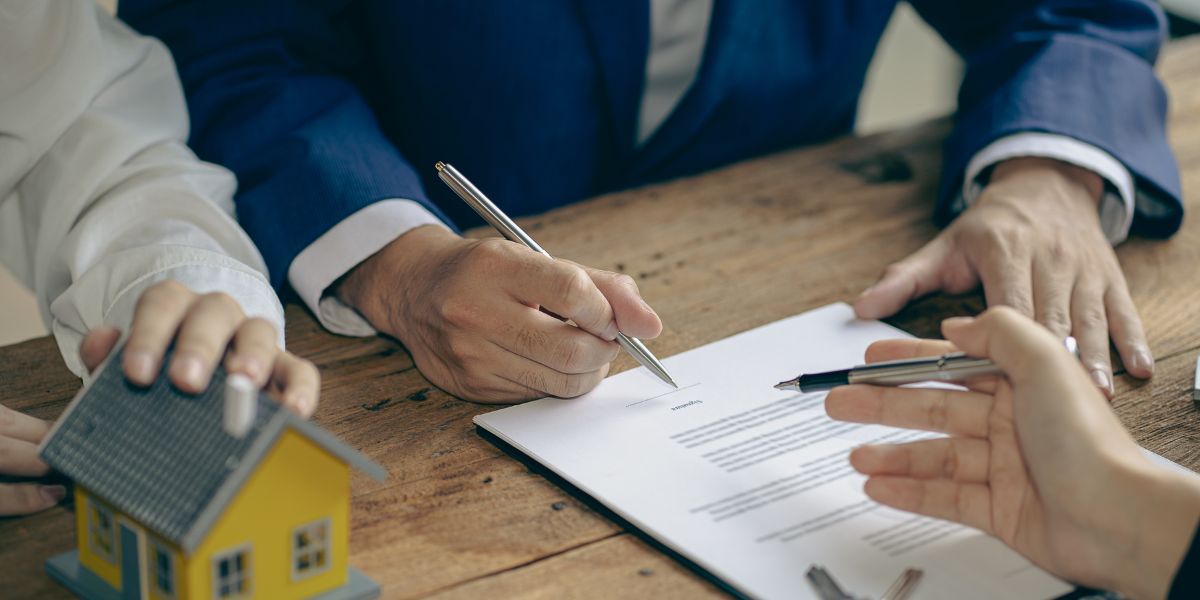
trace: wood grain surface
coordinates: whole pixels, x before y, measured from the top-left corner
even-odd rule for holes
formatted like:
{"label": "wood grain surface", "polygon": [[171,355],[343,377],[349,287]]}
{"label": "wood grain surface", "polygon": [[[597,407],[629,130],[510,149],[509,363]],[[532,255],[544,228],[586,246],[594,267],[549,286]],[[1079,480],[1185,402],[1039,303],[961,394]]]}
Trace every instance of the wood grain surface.
{"label": "wood grain surface", "polygon": [[[851,301],[887,264],[910,253],[937,233],[930,219],[946,120],[865,138],[850,138],[751,160],[702,175],[595,198],[521,222],[552,254],[603,268],[630,273],[665,321],[665,334],[648,344],[661,358],[834,301]],[[351,563],[382,584],[385,598],[531,597],[546,598],[653,596],[691,598],[722,595],[719,590],[478,437],[470,417],[494,408],[462,402],[432,387],[417,371],[405,350],[391,339],[348,339],[323,332],[304,309],[291,305],[287,310],[289,348],[316,363],[323,373],[322,399],[315,420],[387,468],[390,476],[382,485],[357,475],[353,480]],[[1200,338],[1200,222],[1190,217],[1179,234],[1167,241],[1133,239],[1117,251],[1158,361],[1157,376],[1144,383],[1119,374],[1115,409],[1141,444],[1194,470],[1200,469],[1200,416],[1189,397]],[[7,598],[56,598],[67,594],[41,572],[44,560],[73,546],[73,523],[69,505],[24,518],[0,519],[0,596]],[[63,367],[54,341],[46,337],[0,349],[0,403],[50,420],[57,416],[78,388],[79,382]],[[1200,211],[1200,39],[1168,46],[1160,68],[1172,97],[1170,135],[1182,169],[1189,212]],[[889,322],[918,335],[933,336],[942,317],[976,313],[984,307],[980,294],[937,296],[918,301]],[[613,372],[634,366],[623,354]]]}

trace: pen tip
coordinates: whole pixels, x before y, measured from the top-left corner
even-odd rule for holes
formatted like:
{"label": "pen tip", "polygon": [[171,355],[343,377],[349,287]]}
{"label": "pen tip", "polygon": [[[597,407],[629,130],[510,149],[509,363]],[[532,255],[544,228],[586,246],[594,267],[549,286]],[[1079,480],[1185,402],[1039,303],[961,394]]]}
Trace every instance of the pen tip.
{"label": "pen tip", "polygon": [[444,170],[446,166],[444,162],[440,161],[438,161],[435,165],[436,170],[440,172]]}
{"label": "pen tip", "polygon": [[774,385],[774,389],[785,391],[797,391],[800,389],[799,384],[799,378],[789,380],[778,383]]}

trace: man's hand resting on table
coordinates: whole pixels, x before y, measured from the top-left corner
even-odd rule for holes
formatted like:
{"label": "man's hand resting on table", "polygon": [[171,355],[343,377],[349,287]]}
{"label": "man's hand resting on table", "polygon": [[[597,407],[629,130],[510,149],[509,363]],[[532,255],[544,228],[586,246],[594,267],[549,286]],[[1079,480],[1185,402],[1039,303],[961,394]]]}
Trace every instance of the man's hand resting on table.
{"label": "man's hand resting on table", "polygon": [[[460,398],[484,402],[511,402],[547,396],[574,397],[593,389],[605,376],[620,348],[614,340],[618,331],[639,338],[655,338],[663,327],[657,315],[641,298],[633,279],[625,275],[597,270],[546,257],[514,243],[498,239],[467,240],[436,226],[423,226],[407,232],[351,271],[337,288],[338,297],[358,310],[376,329],[399,338],[412,355],[417,367],[433,384]],[[574,322],[578,328],[543,312],[541,308]]]}
{"label": "man's hand resting on table", "polygon": [[[278,348],[274,325],[260,319],[246,318],[237,302],[221,292],[198,295],[176,281],[165,281],[148,288],[138,300],[120,368],[132,384],[147,386],[158,376],[165,351],[173,342],[174,350],[167,375],[177,388],[192,393],[205,389],[217,364],[223,360],[228,372],[245,374],[288,408],[306,417],[315,410],[320,387],[318,370],[310,363]],[[37,448],[49,430],[51,423],[0,406],[0,475],[33,480],[19,483],[0,483],[0,516],[28,514],[52,507],[66,496],[64,485],[48,485],[35,479],[46,476],[50,469],[37,457]],[[120,337],[120,331],[111,327],[99,327],[89,332],[80,346],[81,357],[88,371],[94,371],[112,351]]]}
{"label": "man's hand resting on table", "polygon": [[850,453],[850,465],[867,476],[865,493],[883,505],[972,526],[993,535],[1047,571],[1075,583],[1117,591],[1134,598],[1163,598],[1195,532],[1200,511],[1200,485],[1196,478],[1154,465],[1143,455],[1077,361],[1052,334],[1010,308],[991,309],[976,319],[961,317],[945,321],[941,329],[948,341],[892,340],[873,344],[867,351],[867,362],[939,355],[960,349],[972,356],[991,358],[1006,375],[975,379],[963,391],[926,388],[893,388],[858,385],[836,388],[826,398],[826,411],[833,419],[939,432],[951,437],[860,447]]}
{"label": "man's hand resting on table", "polygon": [[891,316],[912,299],[940,290],[955,294],[971,290],[982,282],[988,306],[1007,305],[1043,324],[1056,336],[1075,335],[1084,364],[1093,382],[1111,397],[1112,371],[1109,356],[1110,335],[1129,374],[1145,379],[1153,374],[1154,366],[1141,323],[1113,249],[1101,230],[1097,207],[1103,185],[1101,178],[1089,171],[1050,159],[1018,158],[998,164],[980,198],[937,237],[914,254],[888,267],[879,281],[864,292],[855,303],[856,314],[864,319]]}

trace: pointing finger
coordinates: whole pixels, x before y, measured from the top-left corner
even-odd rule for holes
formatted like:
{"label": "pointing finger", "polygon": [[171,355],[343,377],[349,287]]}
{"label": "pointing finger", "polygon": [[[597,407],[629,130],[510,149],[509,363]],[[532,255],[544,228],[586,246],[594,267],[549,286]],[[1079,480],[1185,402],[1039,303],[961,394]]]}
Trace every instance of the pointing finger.
{"label": "pointing finger", "polygon": [[992,397],[983,393],[935,388],[900,388],[850,384],[831,391],[826,398],[826,412],[831,418],[844,421],[939,432],[957,435],[985,437],[988,431],[988,418],[992,404]]}
{"label": "pointing finger", "polygon": [[987,440],[976,438],[937,438],[906,443],[862,446],[853,450],[850,455],[850,463],[857,471],[871,476],[882,475],[909,477],[920,479],[943,479],[964,483],[987,483],[989,479],[990,447]]}

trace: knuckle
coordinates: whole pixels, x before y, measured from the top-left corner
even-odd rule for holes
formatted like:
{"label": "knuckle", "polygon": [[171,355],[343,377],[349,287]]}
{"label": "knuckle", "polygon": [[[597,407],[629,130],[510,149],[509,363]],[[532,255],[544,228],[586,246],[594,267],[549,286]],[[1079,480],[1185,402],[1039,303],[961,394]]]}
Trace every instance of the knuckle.
{"label": "knuckle", "polygon": [[272,322],[260,317],[253,317],[244,321],[239,328],[239,334],[247,337],[250,341],[260,341],[263,345],[274,344],[277,331],[275,326]]}
{"label": "knuckle", "polygon": [[474,301],[459,297],[446,299],[442,304],[440,310],[442,318],[447,322],[456,325],[464,327],[469,327],[473,326],[479,322],[481,311],[479,307]]}
{"label": "knuckle", "polygon": [[499,270],[511,266],[511,262],[514,258],[514,244],[499,238],[486,238],[471,246],[468,252],[468,260],[477,264],[480,268],[491,271]]}
{"label": "knuckle", "polygon": [[957,479],[959,468],[958,453],[955,449],[952,441],[948,447],[943,459],[942,470],[942,476],[946,479],[953,481]]}
{"label": "knuckle", "polygon": [[1047,263],[1053,266],[1059,266],[1071,263],[1074,259],[1072,247],[1064,243],[1061,238],[1055,237],[1050,240],[1043,251],[1043,256]]}
{"label": "knuckle", "polygon": [[554,288],[562,302],[569,312],[573,312],[585,306],[592,288],[592,281],[585,271],[577,267],[568,266],[559,271],[556,277]]}
{"label": "knuckle", "polygon": [[574,372],[584,366],[587,353],[586,349],[582,343],[572,339],[568,339],[558,344],[556,354],[559,370],[570,373]]}
{"label": "knuckle", "polygon": [[964,520],[965,516],[971,514],[971,500],[969,496],[965,491],[965,486],[955,486],[954,497],[954,504],[957,512],[957,516],[955,520],[960,521]]}
{"label": "knuckle", "polygon": [[210,292],[201,296],[200,301],[206,305],[228,313],[240,316],[242,315],[241,305],[237,300],[227,293],[226,292]]}
{"label": "knuckle", "polygon": [[1011,289],[1005,293],[1001,303],[1024,315],[1028,315],[1032,314],[1033,308],[1033,303],[1027,289]]}
{"label": "knuckle", "polygon": [[471,365],[474,361],[476,351],[475,346],[466,340],[458,338],[452,338],[447,343],[446,347],[448,356],[455,362],[461,365]]}
{"label": "knuckle", "polygon": [[1101,307],[1090,306],[1079,310],[1076,314],[1076,321],[1079,327],[1085,329],[1099,329],[1107,327],[1105,311]]}
{"label": "knuckle", "polygon": [[518,384],[525,388],[532,395],[539,395],[545,392],[549,391],[545,376],[540,372],[529,370],[521,370],[517,375],[515,379]]}
{"label": "knuckle", "polygon": [[616,285],[630,289],[636,292],[639,289],[635,279],[630,275],[623,273],[613,274],[613,280]]}
{"label": "knuckle", "polygon": [[1053,314],[1047,314],[1043,319],[1045,328],[1058,336],[1064,336],[1070,332],[1070,322],[1066,315],[1061,313],[1055,313]]}
{"label": "knuckle", "polygon": [[463,348],[461,343],[455,339],[452,338],[445,343],[444,350],[444,355],[448,358],[457,361]]}
{"label": "knuckle", "polygon": [[186,301],[193,293],[178,281],[168,279],[155,284],[145,290],[136,303],[136,308],[140,310],[150,306],[172,306]]}
{"label": "knuckle", "polygon": [[936,431],[945,431],[948,421],[947,407],[944,399],[935,399],[929,403],[927,410],[927,419],[931,428]]}
{"label": "knuckle", "polygon": [[168,279],[159,282],[147,289],[146,293],[166,296],[168,297],[191,294],[191,290],[179,281],[172,279]]}
{"label": "knuckle", "polygon": [[579,375],[565,376],[561,386],[562,397],[571,398],[579,396],[588,391],[589,387],[587,377]]}
{"label": "knuckle", "polygon": [[982,227],[974,232],[974,236],[990,248],[997,250],[1002,250],[1008,245],[1009,239],[1009,233],[1008,228],[1002,225],[994,225]]}
{"label": "knuckle", "polygon": [[534,355],[549,345],[548,334],[543,331],[531,328],[517,328],[516,332],[517,346],[528,356]]}

